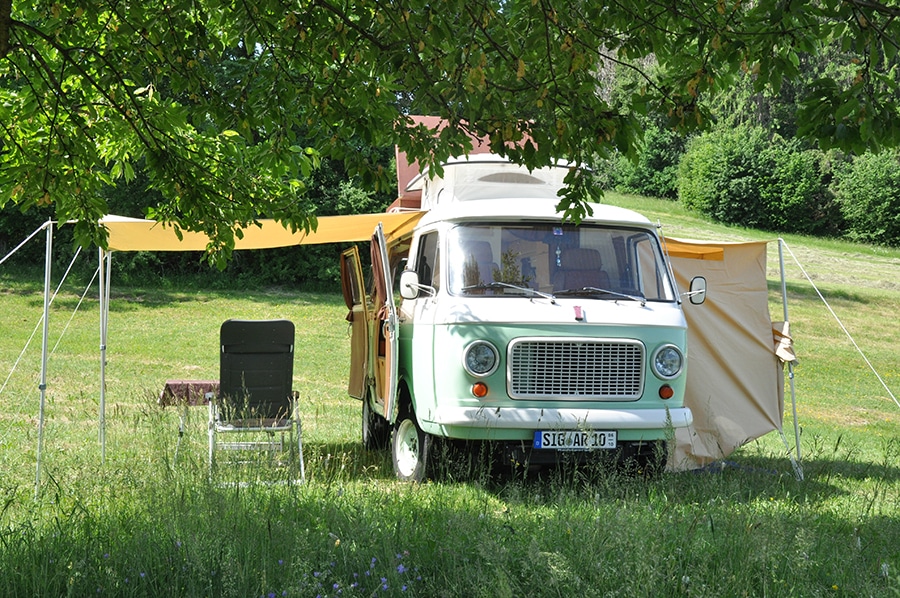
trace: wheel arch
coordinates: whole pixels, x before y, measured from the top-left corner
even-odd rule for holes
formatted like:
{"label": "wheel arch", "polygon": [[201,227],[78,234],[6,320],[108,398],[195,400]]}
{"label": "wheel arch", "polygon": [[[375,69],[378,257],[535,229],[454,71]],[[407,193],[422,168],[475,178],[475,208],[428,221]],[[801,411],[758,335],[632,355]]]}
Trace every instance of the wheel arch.
{"label": "wheel arch", "polygon": [[396,421],[405,415],[415,415],[415,408],[413,394],[407,379],[401,375],[398,385],[396,405],[392,421]]}

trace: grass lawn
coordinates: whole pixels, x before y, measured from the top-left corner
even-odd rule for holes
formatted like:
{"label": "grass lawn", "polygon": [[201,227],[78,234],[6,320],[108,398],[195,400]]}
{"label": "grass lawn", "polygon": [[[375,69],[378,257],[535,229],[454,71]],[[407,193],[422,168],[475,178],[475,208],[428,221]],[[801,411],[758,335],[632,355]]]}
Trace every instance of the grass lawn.
{"label": "grass lawn", "polygon": [[[345,396],[350,340],[341,296],[288,289],[231,290],[126,288],[113,284],[107,355],[106,453],[102,460],[99,439],[99,314],[95,286],[81,303],[82,288],[67,280],[53,304],[41,484],[35,494],[43,276],[0,273],[0,596],[572,596],[900,596],[900,407],[871,369],[893,393],[899,392],[900,251],[801,237],[786,237],[789,317],[800,363],[794,368],[805,480],[796,481],[781,438],[774,433],[741,447],[721,472],[665,474],[651,481],[599,466],[559,469],[539,478],[491,478],[483,471],[419,485],[397,483],[386,454],[361,449],[359,403]],[[289,318],[298,326],[294,381],[301,398],[307,477],[305,486],[285,483],[290,473],[279,467],[230,468],[229,475],[259,483],[222,485],[208,481],[206,466],[206,411],[192,408],[176,464],[177,411],[156,405],[165,379],[218,377],[218,327],[225,318]],[[610,194],[605,201],[636,209],[663,223],[667,236],[718,240],[773,239],[773,234],[710,224],[670,202]],[[769,245],[770,306],[775,320],[782,316],[777,245]],[[783,428],[793,444],[793,422],[788,404]],[[807,278],[813,281],[834,312],[830,312]]]}

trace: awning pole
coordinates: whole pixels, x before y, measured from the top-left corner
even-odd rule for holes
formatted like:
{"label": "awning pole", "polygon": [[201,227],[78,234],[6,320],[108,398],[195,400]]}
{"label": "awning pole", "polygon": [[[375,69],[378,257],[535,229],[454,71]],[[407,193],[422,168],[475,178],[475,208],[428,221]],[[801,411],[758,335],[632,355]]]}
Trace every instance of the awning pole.
{"label": "awning pole", "polygon": [[[801,456],[800,435],[796,404],[794,375],[793,368],[793,363],[789,361],[787,364],[791,398],[793,423],[795,432],[795,444],[796,458],[799,463]],[[783,246],[783,238],[778,239],[779,256],[781,280],[781,288],[783,304],[783,318],[785,322],[789,322],[785,272]]]}
{"label": "awning pole", "polygon": [[106,358],[107,335],[108,329],[110,272],[111,253],[99,248],[99,289],[100,311],[100,376],[99,437],[101,448],[101,464],[105,464],[105,406],[106,384],[105,378]]}
{"label": "awning pole", "polygon": [[45,269],[44,290],[43,321],[42,354],[41,374],[39,386],[40,394],[36,475],[35,482],[35,501],[38,499],[41,479],[41,464],[45,415],[47,376],[48,350],[49,316],[53,231],[53,221],[49,219],[45,225],[46,231]]}

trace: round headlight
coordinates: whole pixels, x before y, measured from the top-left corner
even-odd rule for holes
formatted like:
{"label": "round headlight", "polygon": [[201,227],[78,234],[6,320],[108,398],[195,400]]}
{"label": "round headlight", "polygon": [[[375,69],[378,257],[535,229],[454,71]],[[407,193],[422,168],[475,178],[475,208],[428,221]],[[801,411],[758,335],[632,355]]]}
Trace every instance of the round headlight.
{"label": "round headlight", "polygon": [[499,354],[497,350],[491,343],[484,341],[476,341],[467,346],[463,355],[463,363],[467,372],[474,376],[480,377],[489,375],[495,371],[499,362]]}
{"label": "round headlight", "polygon": [[675,345],[664,345],[657,349],[653,355],[652,362],[652,366],[657,376],[664,379],[670,379],[679,375],[683,369],[684,359],[682,353]]}

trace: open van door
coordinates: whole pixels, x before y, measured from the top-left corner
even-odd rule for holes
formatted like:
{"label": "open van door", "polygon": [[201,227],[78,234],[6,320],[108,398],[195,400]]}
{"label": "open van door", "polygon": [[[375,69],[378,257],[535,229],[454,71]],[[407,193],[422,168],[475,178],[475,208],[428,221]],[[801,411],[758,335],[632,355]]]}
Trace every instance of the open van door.
{"label": "open van door", "polygon": [[390,422],[394,421],[394,398],[397,392],[398,378],[398,320],[392,287],[392,280],[386,242],[382,225],[380,222],[376,227],[371,243],[371,255],[375,286],[376,341],[375,346],[375,372],[376,402],[383,407],[382,416]]}
{"label": "open van door", "polygon": [[342,291],[345,303],[349,311],[346,319],[350,323],[351,341],[351,360],[348,385],[348,394],[352,397],[365,400],[366,394],[366,379],[368,374],[370,341],[369,336],[369,329],[370,317],[358,249],[355,245],[342,253],[341,262],[341,275]]}

